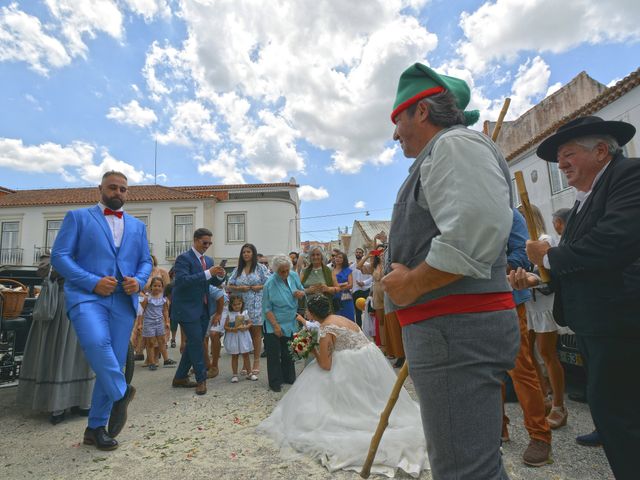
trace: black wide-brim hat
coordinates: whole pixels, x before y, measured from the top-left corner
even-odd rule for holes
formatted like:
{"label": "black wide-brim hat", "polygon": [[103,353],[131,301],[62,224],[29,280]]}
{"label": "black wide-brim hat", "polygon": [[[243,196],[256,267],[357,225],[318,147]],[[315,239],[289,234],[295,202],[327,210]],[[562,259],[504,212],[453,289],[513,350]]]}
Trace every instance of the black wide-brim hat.
{"label": "black wide-brim hat", "polygon": [[539,157],[548,162],[557,162],[557,152],[559,147],[573,139],[591,135],[609,135],[615,138],[620,146],[625,145],[628,141],[632,139],[636,132],[636,128],[632,125],[628,123],[620,121],[606,121],[599,117],[595,116],[588,116],[584,117],[580,117],[560,127],[555,134],[543,141],[538,147],[536,152]]}

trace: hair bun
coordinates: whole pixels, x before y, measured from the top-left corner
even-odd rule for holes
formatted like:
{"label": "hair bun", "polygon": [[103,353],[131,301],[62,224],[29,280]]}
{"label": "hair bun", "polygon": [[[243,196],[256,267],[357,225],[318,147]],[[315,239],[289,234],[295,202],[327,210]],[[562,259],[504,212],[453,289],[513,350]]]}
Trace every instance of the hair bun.
{"label": "hair bun", "polygon": [[319,319],[323,319],[327,317],[331,312],[331,306],[329,300],[325,295],[321,294],[315,294],[308,297],[307,302],[307,307],[310,312]]}

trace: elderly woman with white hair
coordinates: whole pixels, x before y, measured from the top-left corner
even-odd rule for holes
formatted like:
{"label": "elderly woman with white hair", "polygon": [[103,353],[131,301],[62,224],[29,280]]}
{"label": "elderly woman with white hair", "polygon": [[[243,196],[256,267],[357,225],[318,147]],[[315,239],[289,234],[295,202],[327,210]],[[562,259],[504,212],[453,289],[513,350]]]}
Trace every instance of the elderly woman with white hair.
{"label": "elderly woman with white hair", "polygon": [[294,362],[288,350],[287,342],[291,340],[293,334],[297,329],[296,317],[299,299],[305,296],[304,288],[298,276],[292,269],[292,263],[287,255],[276,255],[272,260],[271,268],[274,274],[265,282],[263,290],[262,308],[265,319],[264,326],[264,344],[267,357],[267,375],[270,389],[276,392],[280,392],[283,383],[293,384],[296,378]]}

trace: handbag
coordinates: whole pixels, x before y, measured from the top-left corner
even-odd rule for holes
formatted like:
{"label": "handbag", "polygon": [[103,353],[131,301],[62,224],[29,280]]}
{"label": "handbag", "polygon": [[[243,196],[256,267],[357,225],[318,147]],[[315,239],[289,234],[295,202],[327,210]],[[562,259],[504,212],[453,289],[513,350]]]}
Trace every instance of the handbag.
{"label": "handbag", "polygon": [[60,287],[58,281],[52,280],[50,273],[44,280],[42,288],[35,302],[32,314],[33,321],[40,322],[46,322],[50,321],[55,317],[58,306],[59,292]]}
{"label": "handbag", "polygon": [[332,298],[333,313],[335,313],[341,310],[342,306],[341,301],[339,296],[335,296],[335,294]]}

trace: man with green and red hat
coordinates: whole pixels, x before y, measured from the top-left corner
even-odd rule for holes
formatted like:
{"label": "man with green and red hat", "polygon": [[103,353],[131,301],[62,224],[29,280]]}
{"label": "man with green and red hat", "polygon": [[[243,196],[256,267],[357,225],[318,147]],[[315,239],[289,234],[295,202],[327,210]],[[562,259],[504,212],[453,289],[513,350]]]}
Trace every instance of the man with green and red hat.
{"label": "man with green and red hat", "polygon": [[508,478],[502,463],[500,451],[501,421],[501,386],[507,371],[513,367],[519,344],[519,329],[511,288],[506,279],[506,248],[513,218],[511,207],[510,176],[506,162],[494,143],[482,133],[465,128],[479,119],[478,111],[464,112],[470,98],[469,86],[463,80],[441,74],[417,62],[401,74],[391,119],[396,126],[394,134],[406,157],[415,159],[398,193],[392,216],[385,277],[382,282],[385,289],[385,311],[395,311],[403,329],[403,340],[410,373],[420,402],[424,429],[434,479],[502,480]]}

